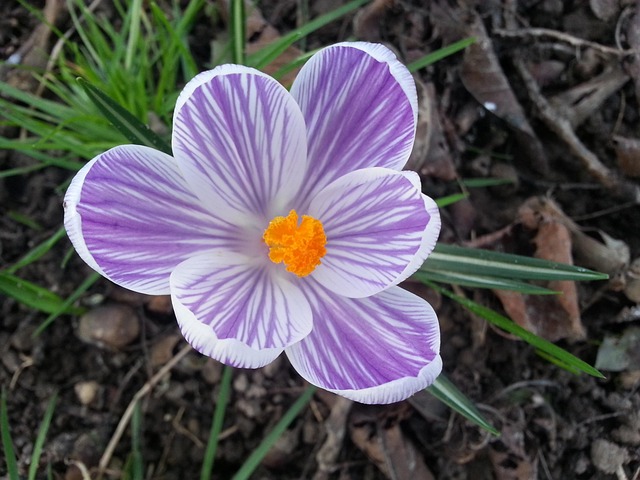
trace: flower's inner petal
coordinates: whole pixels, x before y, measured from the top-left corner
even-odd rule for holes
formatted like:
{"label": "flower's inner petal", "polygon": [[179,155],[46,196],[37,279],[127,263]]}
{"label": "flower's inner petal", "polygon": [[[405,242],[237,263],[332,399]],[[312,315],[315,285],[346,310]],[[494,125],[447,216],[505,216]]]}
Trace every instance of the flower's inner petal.
{"label": "flower's inner petal", "polygon": [[[402,172],[379,168],[372,168],[349,173],[322,191],[313,199],[309,208],[309,214],[322,220],[327,238],[327,254],[311,275],[326,288],[338,294],[350,297],[363,297],[372,295],[400,282],[417,269],[434,246],[439,233],[440,223],[437,207],[430,204],[428,209],[424,196],[409,177]],[[419,255],[419,261],[413,261]]]}
{"label": "flower's inner petal", "polygon": [[407,163],[414,141],[417,113],[417,97],[415,83],[411,75],[390,50],[381,45],[356,42],[337,44],[322,50],[312,57],[302,69],[293,84],[291,92],[298,102],[307,122],[309,154],[311,173],[314,183],[304,194],[311,198],[314,193],[349,171],[370,167],[384,167],[399,170]]}
{"label": "flower's inner petal", "polygon": [[172,157],[144,146],[125,145],[111,149],[90,162],[75,176],[65,196],[65,227],[78,253],[89,265],[119,285],[141,293],[154,294],[168,294],[170,272],[184,260],[202,251],[217,248],[235,249],[239,236],[238,229],[228,224],[201,207],[199,199],[190,191]]}
{"label": "flower's inner petal", "polygon": [[310,280],[303,287],[311,305],[315,321],[312,333],[299,343],[288,348],[286,352],[294,368],[310,383],[363,403],[389,403],[402,400],[431,384],[440,372],[442,364],[439,354],[440,334],[436,315],[430,305],[422,299],[398,287],[393,287],[372,297],[361,299],[350,299],[332,294]]}
{"label": "flower's inner petal", "polygon": [[298,213],[292,209],[287,217],[279,216],[274,218],[264,232],[263,239],[269,248],[269,259],[275,263],[284,263],[287,271],[301,277],[307,276],[320,264],[320,260],[326,253],[326,236],[322,224],[319,220],[307,215],[303,215],[302,222],[298,223]]}
{"label": "flower's inner petal", "polygon": [[234,65],[225,65],[199,75],[187,85],[178,102],[174,117],[173,152],[188,182],[199,197],[219,215],[233,222],[250,223],[260,220],[264,221],[287,212],[291,200],[298,191],[307,168],[306,133],[304,119],[295,101],[287,91],[273,79],[251,68]]}
{"label": "flower's inner petal", "polygon": [[188,260],[178,266],[171,276],[171,295],[178,322],[187,341],[200,352],[227,364],[245,368],[257,368],[270,362],[286,347],[304,338],[311,331],[312,319],[309,304],[298,288],[283,275],[274,274],[274,270],[253,265],[250,257],[229,253],[212,252]]}

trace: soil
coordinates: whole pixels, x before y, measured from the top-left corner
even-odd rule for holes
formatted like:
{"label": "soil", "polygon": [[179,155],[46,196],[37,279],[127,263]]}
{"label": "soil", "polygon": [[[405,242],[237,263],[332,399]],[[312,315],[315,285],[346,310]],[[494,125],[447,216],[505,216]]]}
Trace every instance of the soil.
{"label": "soil", "polygon": [[[539,302],[530,298],[497,296],[492,292],[458,288],[457,293],[503,312],[593,365],[604,345],[625,338],[630,361],[605,363],[606,380],[570,373],[540,357],[533,348],[491,327],[450,301],[419,285],[408,284],[434,304],[441,320],[444,372],[502,433],[496,438],[448,410],[426,393],[390,406],[362,406],[320,391],[266,457],[252,478],[265,479],[603,479],[638,479],[640,474],[640,336],[631,334],[639,325],[637,269],[630,261],[640,255],[639,212],[640,140],[640,6],[626,0],[514,0],[482,2],[375,0],[357,12],[311,35],[303,48],[310,49],[350,38],[387,43],[408,63],[462,38],[477,37],[475,45],[416,73],[421,100],[418,138],[410,166],[421,174],[425,192],[436,198],[460,192],[459,178],[506,178],[510,183],[482,188],[468,188],[469,197],[442,210],[444,224],[440,241],[563,259],[609,272],[611,281],[555,285],[568,301]],[[3,297],[0,328],[0,379],[6,391],[11,430],[21,472],[26,474],[40,422],[50,399],[57,394],[57,404],[40,463],[40,479],[49,465],[54,478],[79,479],[85,466],[95,479],[100,459],[133,396],[184,347],[167,298],[135,295],[101,279],[78,302],[91,312],[81,318],[63,315],[36,338],[32,334],[47,316]],[[198,479],[223,366],[190,351],[141,399],[142,454],[148,479]],[[215,464],[214,478],[230,478],[306,386],[283,357],[261,370],[234,370],[232,391]],[[69,172],[51,168],[0,179],[0,263],[6,267],[58,230],[62,220],[61,198]],[[77,256],[60,266],[71,245],[65,238],[39,261],[20,270],[19,275],[66,298],[91,272]],[[41,20],[15,0],[4,0],[0,28],[0,59],[26,54]],[[279,0],[260,4],[264,19],[282,34],[290,31],[305,14],[297,1]],[[224,25],[203,14],[191,39],[202,69],[206,69],[211,41]],[[105,478],[119,478],[132,447],[131,432],[127,429],[109,460]],[[33,161],[13,151],[0,151],[1,170],[28,165]],[[336,0],[310,0],[307,13],[312,17],[340,6]],[[64,12],[56,18],[62,32],[70,25]],[[18,136],[20,132],[4,128],[3,136]],[[54,41],[47,37],[40,45],[50,49]],[[0,72],[5,80],[12,70],[5,65]],[[31,218],[36,225],[24,225],[20,216]],[[0,462],[0,479],[6,474],[4,462]],[[36,12],[46,3],[34,2]],[[249,41],[262,41],[256,32]]]}

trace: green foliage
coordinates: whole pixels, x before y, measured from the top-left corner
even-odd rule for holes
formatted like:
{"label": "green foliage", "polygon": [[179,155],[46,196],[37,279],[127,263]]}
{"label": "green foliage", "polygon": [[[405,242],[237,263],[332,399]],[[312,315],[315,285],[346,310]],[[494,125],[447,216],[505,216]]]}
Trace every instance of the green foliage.
{"label": "green foliage", "polygon": [[213,470],[214,461],[220,434],[222,430],[226,408],[229,400],[231,388],[231,383],[233,372],[233,368],[225,365],[222,377],[218,396],[214,413],[213,420],[201,470],[200,480],[210,480]]}

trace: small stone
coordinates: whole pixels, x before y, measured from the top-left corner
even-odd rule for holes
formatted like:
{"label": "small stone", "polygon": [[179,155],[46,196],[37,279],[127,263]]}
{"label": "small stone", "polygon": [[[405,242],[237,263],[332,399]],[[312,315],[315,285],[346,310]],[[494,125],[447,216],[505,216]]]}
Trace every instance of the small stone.
{"label": "small stone", "polygon": [[150,350],[150,364],[153,369],[165,365],[173,356],[173,351],[178,342],[179,342],[182,336],[175,334],[166,336],[155,343],[153,345]]}
{"label": "small stone", "polygon": [[602,439],[596,439],[592,445],[591,450],[591,459],[595,466],[604,473],[613,474],[623,465],[629,461],[629,455],[626,449],[623,448],[612,442]]}
{"label": "small stone", "polygon": [[209,358],[206,362],[201,370],[201,374],[205,382],[213,385],[218,384],[221,378],[223,367],[221,363],[213,359]]}
{"label": "small stone", "polygon": [[11,344],[15,349],[23,352],[25,351],[29,351],[32,349],[34,344],[33,335],[36,329],[35,326],[28,325],[19,328],[11,337]]}
{"label": "small stone", "polygon": [[151,312],[161,315],[170,315],[173,311],[171,297],[167,295],[161,296],[151,296],[147,303],[147,309]]}
{"label": "small stone", "polygon": [[94,402],[97,396],[100,386],[97,382],[93,381],[85,381],[75,384],[74,389],[77,397],[81,404],[87,406]]}
{"label": "small stone", "polygon": [[249,385],[249,382],[247,377],[246,374],[239,374],[233,381],[233,386],[234,390],[240,393],[242,393],[246,391]]}
{"label": "small stone", "polygon": [[85,342],[112,349],[120,349],[131,343],[138,337],[140,330],[140,323],[135,311],[130,307],[120,304],[112,304],[98,307],[90,311],[81,317],[79,326],[77,332],[78,337]]}
{"label": "small stone", "polygon": [[619,381],[622,387],[628,390],[633,390],[640,386],[640,370],[629,370],[631,371],[622,372],[619,377]]}

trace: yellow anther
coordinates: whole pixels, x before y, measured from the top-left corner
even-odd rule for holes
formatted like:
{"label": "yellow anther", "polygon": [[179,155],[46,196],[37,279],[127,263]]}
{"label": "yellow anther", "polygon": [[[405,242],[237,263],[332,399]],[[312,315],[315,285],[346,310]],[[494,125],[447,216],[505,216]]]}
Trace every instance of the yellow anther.
{"label": "yellow anther", "polygon": [[278,216],[272,219],[264,233],[263,239],[269,247],[269,257],[272,262],[286,264],[286,270],[300,277],[308,276],[320,263],[320,259],[327,253],[325,246],[327,241],[323,226],[319,220],[307,215],[302,215],[302,221],[298,225],[298,213],[292,209],[286,217]]}

